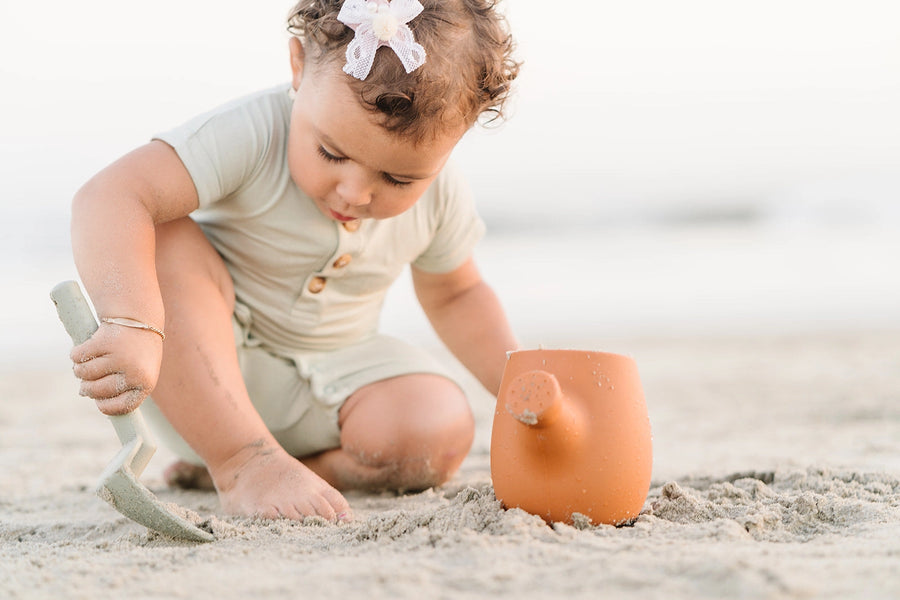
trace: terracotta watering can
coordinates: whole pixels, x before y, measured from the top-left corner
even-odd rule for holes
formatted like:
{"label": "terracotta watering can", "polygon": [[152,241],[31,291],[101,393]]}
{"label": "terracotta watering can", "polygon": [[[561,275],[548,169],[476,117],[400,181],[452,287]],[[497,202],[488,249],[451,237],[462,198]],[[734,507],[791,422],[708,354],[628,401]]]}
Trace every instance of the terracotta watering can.
{"label": "terracotta watering can", "polygon": [[649,489],[652,465],[651,431],[643,393],[636,365],[632,358],[616,354],[573,350],[540,350],[511,352],[502,379],[493,425],[491,445],[491,472],[496,496],[506,508],[517,507],[550,521],[571,522],[573,513],[580,513],[596,524],[620,524],[636,517],[642,508]]}

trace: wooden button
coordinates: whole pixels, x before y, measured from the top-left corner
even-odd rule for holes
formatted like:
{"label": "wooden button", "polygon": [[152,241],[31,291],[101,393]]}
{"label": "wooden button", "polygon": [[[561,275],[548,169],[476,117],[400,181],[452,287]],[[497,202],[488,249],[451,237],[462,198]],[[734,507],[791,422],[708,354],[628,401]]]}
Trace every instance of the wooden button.
{"label": "wooden button", "polygon": [[326,283],[326,279],[320,276],[316,276],[310,280],[308,285],[308,289],[311,293],[316,294],[320,293],[325,287]]}
{"label": "wooden button", "polygon": [[334,261],[332,266],[335,268],[342,268],[348,265],[352,260],[352,256],[349,254],[343,254]]}
{"label": "wooden button", "polygon": [[358,230],[360,226],[360,219],[355,220],[341,223],[346,231],[352,233]]}

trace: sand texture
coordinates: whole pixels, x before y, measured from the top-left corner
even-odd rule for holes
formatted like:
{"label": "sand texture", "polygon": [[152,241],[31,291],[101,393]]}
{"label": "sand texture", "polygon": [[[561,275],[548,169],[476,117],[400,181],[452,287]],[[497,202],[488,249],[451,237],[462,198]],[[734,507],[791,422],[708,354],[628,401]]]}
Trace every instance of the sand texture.
{"label": "sand texture", "polygon": [[550,526],[521,510],[504,510],[493,494],[488,461],[493,405],[482,393],[472,398],[478,424],[475,444],[459,475],[443,487],[408,496],[348,494],[357,519],[338,526],[314,518],[302,523],[231,518],[219,512],[215,494],[165,489],[159,474],[170,457],[161,448],[141,479],[163,502],[178,504],[219,539],[211,544],[191,544],[167,539],[123,518],[93,494],[95,480],[118,448],[111,426],[76,391],[76,384],[64,361],[51,361],[46,370],[3,373],[0,409],[0,598],[331,598],[403,599],[416,598],[899,598],[900,586],[900,332],[689,339],[618,339],[558,345],[630,353],[638,361],[654,433],[654,478],[643,512],[630,527],[592,526],[582,520]]}

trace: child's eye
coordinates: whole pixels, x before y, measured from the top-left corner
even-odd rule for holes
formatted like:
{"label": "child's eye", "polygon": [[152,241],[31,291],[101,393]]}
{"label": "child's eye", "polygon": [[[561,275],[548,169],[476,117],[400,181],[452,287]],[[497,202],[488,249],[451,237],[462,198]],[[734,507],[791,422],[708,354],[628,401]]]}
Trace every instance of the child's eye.
{"label": "child's eye", "polygon": [[[333,155],[320,144],[317,148],[317,152],[320,156],[322,158],[328,162],[337,163],[342,163],[348,159],[345,157]],[[393,186],[399,187],[403,187],[411,184],[411,181],[402,181],[395,178],[387,173],[382,173],[382,177],[384,181]]]}
{"label": "child's eye", "polygon": [[401,187],[410,185],[413,182],[409,181],[401,181],[396,179],[387,173],[383,173],[382,176],[385,181],[392,186]]}
{"label": "child's eye", "polygon": [[325,160],[329,162],[340,163],[347,159],[343,157],[336,156],[328,152],[323,146],[319,145],[317,149],[318,154]]}

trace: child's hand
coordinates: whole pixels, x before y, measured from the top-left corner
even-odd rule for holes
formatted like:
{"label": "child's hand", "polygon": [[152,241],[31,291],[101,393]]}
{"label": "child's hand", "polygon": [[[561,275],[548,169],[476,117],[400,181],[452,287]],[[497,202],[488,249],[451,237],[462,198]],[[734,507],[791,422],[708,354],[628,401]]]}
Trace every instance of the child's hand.
{"label": "child's hand", "polygon": [[279,446],[249,448],[239,459],[245,461],[236,465],[234,459],[219,469],[211,470],[223,508],[228,513],[241,516],[255,516],[269,519],[284,518],[300,520],[307,516],[320,516],[330,521],[347,521],[353,517],[347,501],[336,489]]}
{"label": "child's hand", "polygon": [[152,332],[102,323],[90,339],[72,349],[70,356],[74,364],[73,369],[75,376],[82,380],[80,394],[94,399],[100,411],[107,415],[122,415],[135,410],[154,388],[158,379],[162,357],[162,339]]}

